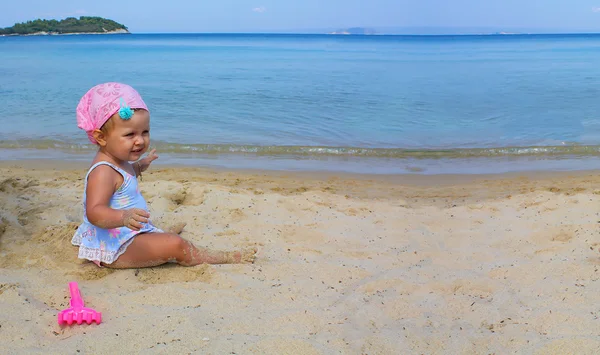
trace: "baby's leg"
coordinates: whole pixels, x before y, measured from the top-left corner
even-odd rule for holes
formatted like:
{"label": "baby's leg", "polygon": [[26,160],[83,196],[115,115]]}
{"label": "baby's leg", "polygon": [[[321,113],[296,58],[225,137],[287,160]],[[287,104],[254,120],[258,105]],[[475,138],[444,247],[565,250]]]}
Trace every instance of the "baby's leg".
{"label": "baby's leg", "polygon": [[195,247],[192,243],[175,234],[167,233],[144,233],[136,236],[123,255],[122,255],[113,263],[105,266],[112,268],[136,268],[157,266],[171,261],[175,261],[181,265],[186,266],[193,266],[201,264],[253,263],[257,249],[255,248],[249,248],[238,251],[212,251],[208,249]]}

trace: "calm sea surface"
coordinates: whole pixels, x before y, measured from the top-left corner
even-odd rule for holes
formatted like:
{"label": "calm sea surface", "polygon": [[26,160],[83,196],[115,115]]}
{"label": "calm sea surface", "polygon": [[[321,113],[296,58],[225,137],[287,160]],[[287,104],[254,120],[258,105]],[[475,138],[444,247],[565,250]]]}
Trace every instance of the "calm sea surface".
{"label": "calm sea surface", "polygon": [[104,35],[24,37],[0,37],[0,159],[88,159],[94,153],[83,132],[76,127],[75,108],[80,97],[94,84],[115,80],[135,86],[151,109],[152,143],[161,152],[164,162],[251,168],[339,170],[378,173],[464,173],[538,169],[562,170],[600,167],[600,35],[438,36],[225,35]]}

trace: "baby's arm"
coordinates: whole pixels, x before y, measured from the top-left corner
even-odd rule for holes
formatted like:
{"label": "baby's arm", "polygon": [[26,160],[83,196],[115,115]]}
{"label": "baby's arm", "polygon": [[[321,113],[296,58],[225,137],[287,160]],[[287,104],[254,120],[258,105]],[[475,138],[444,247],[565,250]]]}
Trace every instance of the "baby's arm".
{"label": "baby's arm", "polygon": [[99,228],[110,229],[125,226],[137,231],[143,227],[140,222],[147,223],[149,215],[146,211],[140,209],[120,210],[113,209],[109,207],[110,200],[115,191],[123,182],[122,176],[111,167],[104,165],[100,165],[89,173],[86,194],[86,208],[88,221]]}

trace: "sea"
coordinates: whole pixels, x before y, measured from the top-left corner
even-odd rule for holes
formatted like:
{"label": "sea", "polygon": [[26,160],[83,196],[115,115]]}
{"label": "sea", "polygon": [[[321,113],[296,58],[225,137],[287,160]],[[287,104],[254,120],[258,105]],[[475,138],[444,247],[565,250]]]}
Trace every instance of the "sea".
{"label": "sea", "polygon": [[220,168],[342,172],[376,174],[481,174],[543,170],[560,171],[600,169],[600,34],[547,35],[367,36],[271,34],[129,34],[125,35],[87,35],[0,37],[0,160],[47,159],[81,161],[90,160],[96,150],[76,124],[75,108],[82,95],[95,84],[111,81],[125,82],[138,90],[151,110],[151,144],[161,156],[156,163]]}

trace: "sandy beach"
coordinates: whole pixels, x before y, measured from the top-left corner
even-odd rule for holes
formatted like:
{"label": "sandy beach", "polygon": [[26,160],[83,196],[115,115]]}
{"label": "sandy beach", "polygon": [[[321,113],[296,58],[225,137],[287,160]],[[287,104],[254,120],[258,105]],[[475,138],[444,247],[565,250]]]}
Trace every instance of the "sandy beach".
{"label": "sandy beach", "polygon": [[[141,188],[151,207],[152,220],[162,228],[178,222],[188,223],[182,236],[200,246],[227,249],[256,245],[261,249],[255,264],[184,267],[175,266],[114,271],[78,259],[70,240],[82,217],[81,200],[86,164],[65,164],[56,169],[47,163],[1,163],[0,171],[0,353],[101,354],[134,353],[167,354],[600,354],[599,280],[600,254],[600,173],[592,172],[481,176],[382,176],[211,170],[180,167],[154,167],[142,177]],[[87,306],[103,312],[103,324],[62,327],[57,326],[56,313],[68,306],[68,284],[77,280]]]}

